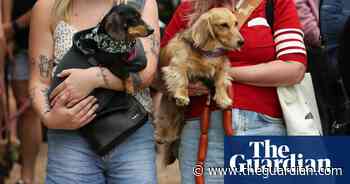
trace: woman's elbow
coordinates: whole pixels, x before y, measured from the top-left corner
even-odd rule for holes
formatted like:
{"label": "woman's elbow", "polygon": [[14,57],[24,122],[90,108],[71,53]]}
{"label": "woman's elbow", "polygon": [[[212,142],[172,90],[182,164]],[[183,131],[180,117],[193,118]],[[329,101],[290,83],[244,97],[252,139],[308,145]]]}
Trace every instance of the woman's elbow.
{"label": "woman's elbow", "polygon": [[294,85],[299,83],[303,80],[305,72],[306,72],[306,66],[304,64],[300,63],[296,63],[294,64],[293,62],[293,65],[295,65],[291,71],[292,75],[290,76],[290,80],[288,80],[287,85]]}

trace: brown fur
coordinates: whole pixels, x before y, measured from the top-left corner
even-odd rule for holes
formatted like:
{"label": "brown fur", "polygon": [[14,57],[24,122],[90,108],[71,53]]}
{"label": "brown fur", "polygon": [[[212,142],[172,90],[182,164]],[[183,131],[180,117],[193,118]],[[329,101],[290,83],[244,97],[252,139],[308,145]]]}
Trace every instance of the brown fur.
{"label": "brown fur", "polygon": [[[188,88],[189,82],[200,77],[211,78],[214,82],[216,92],[214,98],[215,102],[222,108],[226,108],[232,104],[232,102],[227,93],[227,89],[230,85],[232,80],[228,72],[230,68],[229,62],[226,56],[214,57],[206,57],[201,55],[197,50],[193,49],[189,42],[193,43],[197,47],[206,51],[213,51],[217,49],[237,50],[243,45],[243,39],[239,32],[237,20],[233,13],[228,8],[214,8],[204,14],[195,22],[191,28],[179,33],[168,43],[166,47],[161,50],[160,57],[160,61],[162,66],[162,78],[165,84],[167,90],[163,96],[160,103],[159,110],[155,115],[156,132],[155,137],[158,143],[165,143],[168,147],[179,138],[182,129],[184,124],[183,110],[185,106],[189,104]],[[164,161],[166,166],[174,160],[168,160],[169,156],[165,154]],[[170,150],[164,152],[168,152],[166,154],[170,153]]]}

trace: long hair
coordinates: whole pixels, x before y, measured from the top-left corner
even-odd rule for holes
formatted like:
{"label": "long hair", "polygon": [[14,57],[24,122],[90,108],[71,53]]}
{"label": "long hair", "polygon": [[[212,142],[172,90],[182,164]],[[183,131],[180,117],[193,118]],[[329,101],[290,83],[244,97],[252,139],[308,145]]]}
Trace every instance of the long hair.
{"label": "long hair", "polygon": [[[70,18],[70,13],[72,6],[72,4],[73,0],[55,0],[52,13],[53,13],[52,15],[54,22],[56,22],[60,20],[63,20],[68,22]],[[127,0],[109,0],[109,1],[117,3],[127,3]]]}
{"label": "long hair", "polygon": [[192,13],[188,16],[189,21],[189,25],[192,25],[202,14],[206,12],[212,7],[222,4],[228,4],[232,5],[232,0],[190,0],[192,4],[193,9]]}
{"label": "long hair", "polygon": [[72,5],[72,1],[74,0],[55,0],[55,2],[53,8],[52,14],[54,21],[63,20],[68,22],[70,17],[70,12]]}

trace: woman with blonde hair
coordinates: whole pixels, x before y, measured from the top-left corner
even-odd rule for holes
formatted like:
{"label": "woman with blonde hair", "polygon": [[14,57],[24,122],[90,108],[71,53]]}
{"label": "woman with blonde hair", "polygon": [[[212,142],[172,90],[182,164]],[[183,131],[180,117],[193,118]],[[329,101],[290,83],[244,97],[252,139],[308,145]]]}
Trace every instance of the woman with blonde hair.
{"label": "woman with blonde hair", "polygon": [[[232,106],[233,118],[232,124],[235,130],[235,135],[286,135],[286,131],[282,116],[281,108],[277,96],[276,87],[295,84],[302,80],[306,69],[306,53],[303,41],[303,33],[301,29],[295,5],[293,0],[274,0],[274,25],[269,25],[266,18],[265,9],[267,0],[261,0],[260,4],[251,14],[241,28],[240,31],[245,40],[245,44],[240,51],[229,51],[226,56],[230,59],[232,68],[231,75],[234,80],[232,86],[234,97]],[[191,102],[186,113],[187,120],[182,132],[179,155],[182,183],[187,184],[195,184],[193,172],[196,163],[200,132],[199,118],[205,105],[207,89],[200,81],[190,85],[189,90],[191,97]],[[192,0],[182,2],[177,9],[162,38],[161,47],[165,46],[176,33],[192,24],[199,16],[213,7],[224,6],[233,10],[239,9],[244,0]],[[224,130],[222,126],[222,111],[213,106],[211,114],[210,126],[208,135],[209,139],[208,152],[205,165],[208,167],[224,167]],[[212,176],[205,170],[204,172],[206,183],[224,183],[224,176]],[[162,67],[169,63],[160,63]]]}
{"label": "woman with blonde hair", "polygon": [[[51,80],[53,68],[60,60],[72,45],[72,37],[74,33],[97,25],[115,2],[111,0],[39,0],[33,9],[30,36],[30,55],[32,59],[31,70],[30,90],[33,103],[43,122],[48,128],[48,159],[46,184],[56,183],[73,184],[111,184],[115,183],[122,184],[136,183],[141,184],[157,183],[156,176],[155,155],[153,133],[153,128],[150,122],[145,124],[105,156],[101,157],[96,154],[76,130],[90,122],[95,116],[95,111],[98,105],[95,98],[87,95],[95,88],[105,88],[120,91],[124,90],[121,80],[110,72],[107,68],[99,67],[94,67],[86,69],[70,69],[64,81],[64,88],[58,95],[58,101],[51,107],[49,103],[47,93]],[[152,80],[156,70],[159,46],[159,33],[157,5],[155,0],[129,0],[128,2],[138,6],[145,21],[155,29],[155,33],[150,37],[141,40],[148,60],[146,68],[142,71],[135,74],[139,82],[136,87],[143,89],[135,95],[142,105],[150,112],[151,102],[148,87]]]}

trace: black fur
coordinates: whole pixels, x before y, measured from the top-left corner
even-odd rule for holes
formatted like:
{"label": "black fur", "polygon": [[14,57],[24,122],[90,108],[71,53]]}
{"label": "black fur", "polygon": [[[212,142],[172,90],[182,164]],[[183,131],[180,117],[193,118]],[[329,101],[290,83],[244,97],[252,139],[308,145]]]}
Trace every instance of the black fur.
{"label": "black fur", "polygon": [[[83,35],[91,33],[94,28],[91,29],[80,31],[73,36],[73,46],[66,54],[59,63],[54,73],[52,83],[50,87],[49,94],[62,82],[64,81],[64,78],[57,77],[57,75],[64,70],[74,68],[80,68],[84,69],[99,65],[106,67],[113,73],[124,80],[130,72],[136,72],[146,68],[146,57],[141,43],[137,41],[135,46],[136,50],[136,57],[131,61],[127,61],[129,54],[128,52],[116,53],[109,53],[98,48],[96,43],[92,40],[83,40],[80,48],[76,44]],[[98,34],[107,34],[115,40],[129,40],[136,39],[135,37],[131,37],[128,33],[128,29],[132,26],[141,25],[145,26],[145,24],[137,10],[129,5],[117,5],[112,8],[97,27],[99,27]],[[126,100],[128,95],[124,92],[118,92],[106,89],[98,88],[93,91],[91,95],[95,96],[98,100],[99,106],[97,113],[102,113],[112,107],[118,107],[127,104]],[[108,20],[113,25],[107,25]],[[151,29],[149,33],[153,32]],[[112,26],[112,30],[110,27],[107,26]]]}

